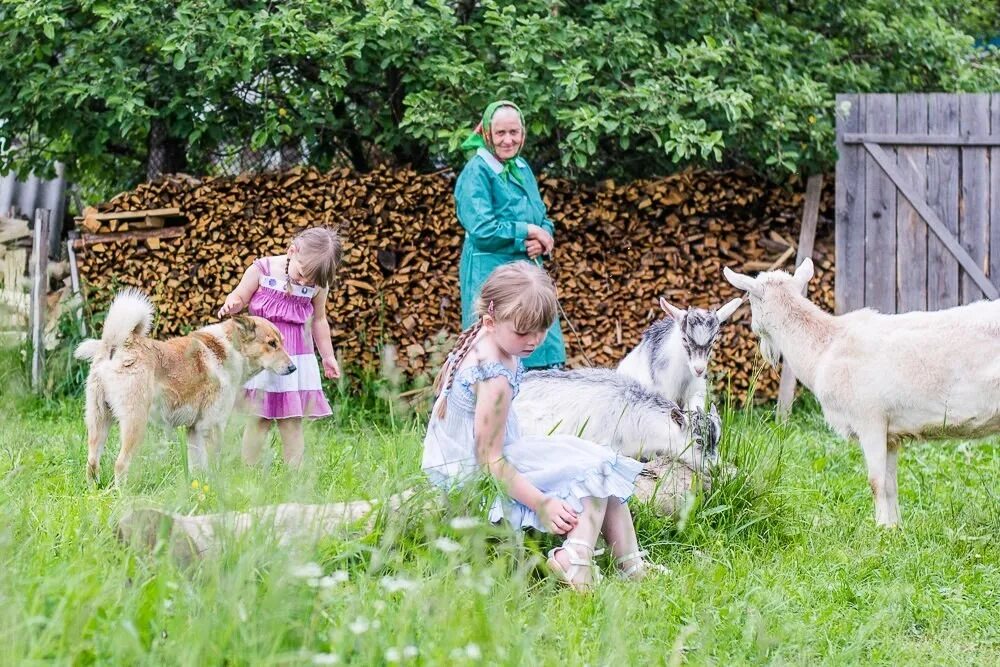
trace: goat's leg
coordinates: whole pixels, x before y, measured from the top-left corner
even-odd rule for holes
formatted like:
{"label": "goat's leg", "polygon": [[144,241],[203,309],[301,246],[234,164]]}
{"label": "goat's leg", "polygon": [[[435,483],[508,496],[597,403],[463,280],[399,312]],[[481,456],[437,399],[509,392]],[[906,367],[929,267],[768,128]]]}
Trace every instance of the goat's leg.
{"label": "goat's leg", "polygon": [[886,429],[884,423],[859,430],[859,438],[867,467],[869,484],[873,493],[875,508],[875,518],[877,525],[888,527],[894,527],[896,522],[890,508],[887,483],[887,440]]}
{"label": "goat's leg", "polygon": [[892,525],[898,525],[901,521],[898,498],[897,471],[898,458],[900,446],[896,443],[892,443],[887,448],[886,471],[886,487],[888,496],[889,508],[889,518]]}
{"label": "goat's leg", "polygon": [[123,485],[135,451],[141,444],[144,438],[147,424],[147,413],[143,412],[139,414],[130,414],[120,420],[121,448],[115,463],[115,482],[118,487]]}
{"label": "goat's leg", "polygon": [[208,466],[208,459],[206,449],[206,433],[203,427],[190,427],[187,432],[188,471],[192,472],[196,470],[205,470]]}

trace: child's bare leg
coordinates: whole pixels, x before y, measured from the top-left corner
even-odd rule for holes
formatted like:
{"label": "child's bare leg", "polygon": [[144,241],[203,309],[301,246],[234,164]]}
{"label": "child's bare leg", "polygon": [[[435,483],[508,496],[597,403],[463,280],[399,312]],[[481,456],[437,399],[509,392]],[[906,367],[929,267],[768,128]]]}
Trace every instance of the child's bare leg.
{"label": "child's bare leg", "polygon": [[246,425],[243,436],[242,449],[242,455],[244,462],[248,465],[255,465],[259,463],[264,445],[271,426],[271,421],[267,419],[258,417],[251,417]]}
{"label": "child's bare leg", "polygon": [[300,468],[303,462],[304,450],[304,439],[302,418],[287,418],[278,420],[278,429],[281,436],[283,448],[283,457],[286,464],[290,467],[296,469]]}
{"label": "child's bare leg", "polygon": [[651,566],[644,558],[639,546],[631,514],[627,504],[613,497],[608,499],[602,532],[620,569],[629,578],[638,579],[644,577],[648,572]]}
{"label": "child's bare leg", "polygon": [[[571,557],[567,549],[576,552],[581,559],[588,559],[592,558],[597,539],[601,532],[608,503],[607,499],[601,498],[586,498],[583,503],[584,507],[583,512],[579,515],[577,525],[573,530],[566,534],[566,538],[580,541],[585,543],[589,549],[579,545],[571,543],[565,547],[556,551],[554,557],[566,572],[573,572],[574,566],[570,563]],[[573,583],[586,587],[593,579],[593,572],[591,567],[581,567],[576,569],[572,579]]]}

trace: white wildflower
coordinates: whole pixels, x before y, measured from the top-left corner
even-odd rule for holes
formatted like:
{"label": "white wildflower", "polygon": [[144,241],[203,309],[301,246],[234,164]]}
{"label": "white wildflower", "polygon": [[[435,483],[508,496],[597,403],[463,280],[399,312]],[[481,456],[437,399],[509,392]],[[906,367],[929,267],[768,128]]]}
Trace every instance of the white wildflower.
{"label": "white wildflower", "polygon": [[347,626],[353,634],[358,635],[365,633],[370,627],[370,623],[367,618],[360,616]]}
{"label": "white wildflower", "polygon": [[334,665],[340,663],[340,658],[338,654],[324,653],[317,653],[312,656],[312,664],[317,665]]}
{"label": "white wildflower", "polygon": [[330,575],[319,578],[317,584],[320,588],[329,589],[349,581],[349,574],[343,570],[337,570]]}
{"label": "white wildflower", "polygon": [[395,663],[400,662],[402,658],[401,651],[397,648],[390,648],[385,651],[384,656],[386,662]]}
{"label": "white wildflower", "polygon": [[466,530],[474,528],[480,525],[480,521],[474,517],[465,516],[463,517],[456,517],[450,520],[450,527],[455,530]]}
{"label": "white wildflower", "polygon": [[445,553],[454,553],[460,551],[462,548],[459,543],[449,538],[442,537],[435,540],[433,544],[436,548]]}
{"label": "white wildflower", "polygon": [[400,577],[395,577],[385,576],[380,581],[380,585],[388,592],[392,593],[400,591],[407,591],[412,590],[418,587],[418,582]]}
{"label": "white wildflower", "polygon": [[293,567],[291,571],[292,576],[300,578],[317,579],[324,574],[320,565],[314,562],[311,562]]}
{"label": "white wildflower", "polygon": [[403,648],[403,654],[404,658],[409,659],[415,658],[419,652],[416,646],[413,645],[409,645]]}
{"label": "white wildflower", "polygon": [[385,610],[386,606],[385,601],[381,600],[376,600],[373,605],[377,613]]}
{"label": "white wildflower", "polygon": [[481,659],[482,655],[480,649],[477,644],[471,642],[465,646],[465,656],[471,660],[477,660]]}

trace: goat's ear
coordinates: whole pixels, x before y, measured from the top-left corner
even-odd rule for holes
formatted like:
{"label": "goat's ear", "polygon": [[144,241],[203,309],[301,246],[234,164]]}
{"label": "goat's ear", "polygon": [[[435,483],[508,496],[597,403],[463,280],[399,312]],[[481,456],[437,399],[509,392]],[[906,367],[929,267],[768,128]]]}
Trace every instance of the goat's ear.
{"label": "goat's ear", "polygon": [[794,278],[804,290],[813,276],[814,274],[814,266],[811,258],[806,257],[795,271]]}
{"label": "goat's ear", "polygon": [[716,315],[720,323],[725,322],[739,307],[743,301],[742,297],[736,297],[716,310]]}
{"label": "goat's ear", "polygon": [[715,403],[712,403],[711,406],[710,411],[710,415],[717,418],[719,417],[719,413],[717,407]]}
{"label": "goat's ear", "polygon": [[670,417],[679,427],[684,428],[685,426],[685,415],[683,411],[679,406],[674,405],[670,409]]}
{"label": "goat's ear", "polygon": [[723,272],[726,280],[736,288],[756,296],[760,295],[761,291],[757,280],[747,275],[735,272],[725,266]]}
{"label": "goat's ear", "polygon": [[668,302],[662,296],[659,300],[660,307],[676,321],[680,321],[686,313],[686,311],[679,309]]}

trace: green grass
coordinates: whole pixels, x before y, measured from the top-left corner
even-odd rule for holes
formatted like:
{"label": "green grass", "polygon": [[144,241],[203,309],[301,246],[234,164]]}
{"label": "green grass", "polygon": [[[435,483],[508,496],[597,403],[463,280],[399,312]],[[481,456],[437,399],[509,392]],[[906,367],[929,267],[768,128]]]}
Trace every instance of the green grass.
{"label": "green grass", "polygon": [[[176,435],[150,432],[121,493],[108,487],[118,432],[113,432],[97,488],[84,482],[85,436],[80,399],[34,400],[24,398],[19,371],[0,376],[0,505],[0,661],[4,664],[309,664],[335,655],[341,664],[456,664],[549,665],[908,664],[963,665],[1000,663],[1000,491],[1000,448],[997,441],[914,445],[901,456],[900,489],[905,528],[891,533],[876,529],[859,450],[830,436],[815,405],[806,400],[788,425],[775,425],[765,411],[729,412],[723,456],[742,472],[704,496],[693,496],[679,519],[662,518],[642,506],[634,507],[641,538],[673,573],[635,584],[608,579],[593,596],[579,596],[556,585],[535,568],[546,539],[520,539],[498,528],[454,529],[446,513],[410,511],[383,517],[372,534],[356,526],[312,544],[282,547],[260,533],[227,544],[223,554],[186,568],[165,554],[143,554],[115,541],[114,522],[126,509],[143,504],[196,513],[291,501],[318,502],[381,497],[418,483],[422,430],[412,416],[355,410],[349,402],[339,404],[335,417],[310,426],[307,433],[308,470],[293,474],[278,463],[261,470],[244,468],[238,458],[238,430],[232,429],[221,467],[197,479],[210,490],[193,489]],[[328,587],[314,587],[294,569],[315,562],[326,575],[337,574]],[[440,550],[440,537],[461,545],[460,551]]]}

